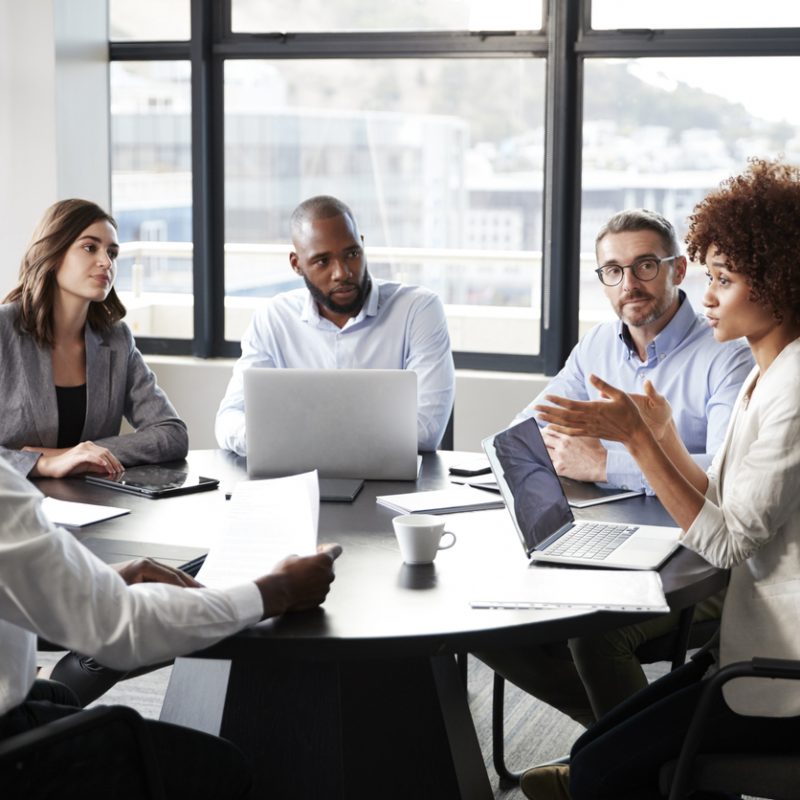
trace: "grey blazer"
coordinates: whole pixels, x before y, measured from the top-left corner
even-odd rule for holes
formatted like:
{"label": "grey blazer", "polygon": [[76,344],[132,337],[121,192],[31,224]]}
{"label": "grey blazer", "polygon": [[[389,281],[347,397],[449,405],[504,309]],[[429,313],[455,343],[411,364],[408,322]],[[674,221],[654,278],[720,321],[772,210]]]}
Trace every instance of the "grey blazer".
{"label": "grey blazer", "polygon": [[[120,321],[107,333],[101,334],[86,326],[87,401],[86,416],[81,439],[109,448],[125,466],[185,458],[188,451],[187,429],[136,348],[130,328]],[[19,450],[25,446],[55,447],[57,443],[58,414],[50,351],[39,347],[31,336],[19,333],[14,326],[18,311],[17,304],[0,305],[0,457],[26,477],[38,460],[39,454]],[[123,416],[136,431],[130,434],[119,435]]]}

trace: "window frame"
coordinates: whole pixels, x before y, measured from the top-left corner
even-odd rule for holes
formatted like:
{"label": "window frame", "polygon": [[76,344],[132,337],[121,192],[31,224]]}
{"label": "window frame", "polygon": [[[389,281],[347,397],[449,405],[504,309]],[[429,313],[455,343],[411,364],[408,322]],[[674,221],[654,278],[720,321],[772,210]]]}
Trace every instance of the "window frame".
{"label": "window frame", "polygon": [[231,29],[231,0],[191,0],[191,41],[161,41],[109,42],[110,61],[187,61],[191,64],[194,334],[191,340],[138,336],[137,343],[145,354],[191,355],[203,358],[239,356],[240,344],[224,340],[224,266],[224,235],[224,63],[230,59],[397,58],[542,58],[546,60],[545,148],[540,352],[534,356],[502,353],[454,352],[456,368],[467,369],[555,374],[561,367],[578,338],[582,146],[583,79],[585,59],[610,58],[714,56],[800,56],[800,28],[640,30],[591,30],[591,0],[544,0],[541,31],[442,32],[274,33],[234,33]]}

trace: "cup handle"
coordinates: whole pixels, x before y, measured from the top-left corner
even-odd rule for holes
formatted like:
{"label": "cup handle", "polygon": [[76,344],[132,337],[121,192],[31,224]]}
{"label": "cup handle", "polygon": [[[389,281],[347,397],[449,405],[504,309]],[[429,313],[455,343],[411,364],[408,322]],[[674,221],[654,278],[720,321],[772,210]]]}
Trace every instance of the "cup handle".
{"label": "cup handle", "polygon": [[443,538],[448,535],[452,537],[452,539],[448,545],[442,545],[440,539],[440,544],[437,550],[442,550],[451,548],[456,542],[456,537],[454,533],[450,531],[444,531],[442,535],[442,539]]}

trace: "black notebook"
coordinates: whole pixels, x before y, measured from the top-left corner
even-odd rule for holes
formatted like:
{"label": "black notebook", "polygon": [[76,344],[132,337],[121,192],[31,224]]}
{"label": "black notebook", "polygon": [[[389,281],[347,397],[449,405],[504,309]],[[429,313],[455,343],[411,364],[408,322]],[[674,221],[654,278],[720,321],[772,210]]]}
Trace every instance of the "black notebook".
{"label": "black notebook", "polygon": [[91,474],[85,476],[85,480],[90,483],[125,492],[153,498],[166,497],[214,489],[220,484],[217,479],[210,478],[177,469],[153,465],[142,465],[129,468],[116,475],[103,475]]}

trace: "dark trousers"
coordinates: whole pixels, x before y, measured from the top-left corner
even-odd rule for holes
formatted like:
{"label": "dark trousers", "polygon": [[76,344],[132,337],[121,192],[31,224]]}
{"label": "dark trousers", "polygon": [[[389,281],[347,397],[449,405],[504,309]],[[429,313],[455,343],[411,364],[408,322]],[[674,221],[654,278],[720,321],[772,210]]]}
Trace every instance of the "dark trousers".
{"label": "dark trousers", "polygon": [[[570,762],[570,792],[573,800],[659,800],[658,777],[661,766],[678,755],[705,683],[701,679],[711,662],[711,656],[705,655],[658,680],[607,714],[577,740],[573,747]],[[800,717],[768,718],[736,715],[719,697],[712,709],[701,748],[707,752],[800,752]],[[706,795],[720,798],[725,795]]]}
{"label": "dark trousers", "polygon": [[[225,740],[183,727],[149,720],[144,720],[152,740],[161,777],[167,798],[189,797],[193,800],[208,800],[249,798],[252,782],[251,769],[240,749]],[[26,701],[0,717],[0,739],[24,732],[72,714],[81,713],[77,698],[71,690],[53,681],[37,681]],[[93,766],[102,771],[104,764],[110,764],[118,743],[111,739],[106,743],[92,739]],[[80,742],[68,742],[73,752],[80,752]],[[104,744],[109,751],[106,757],[103,753]],[[124,780],[125,776],[115,776]]]}

